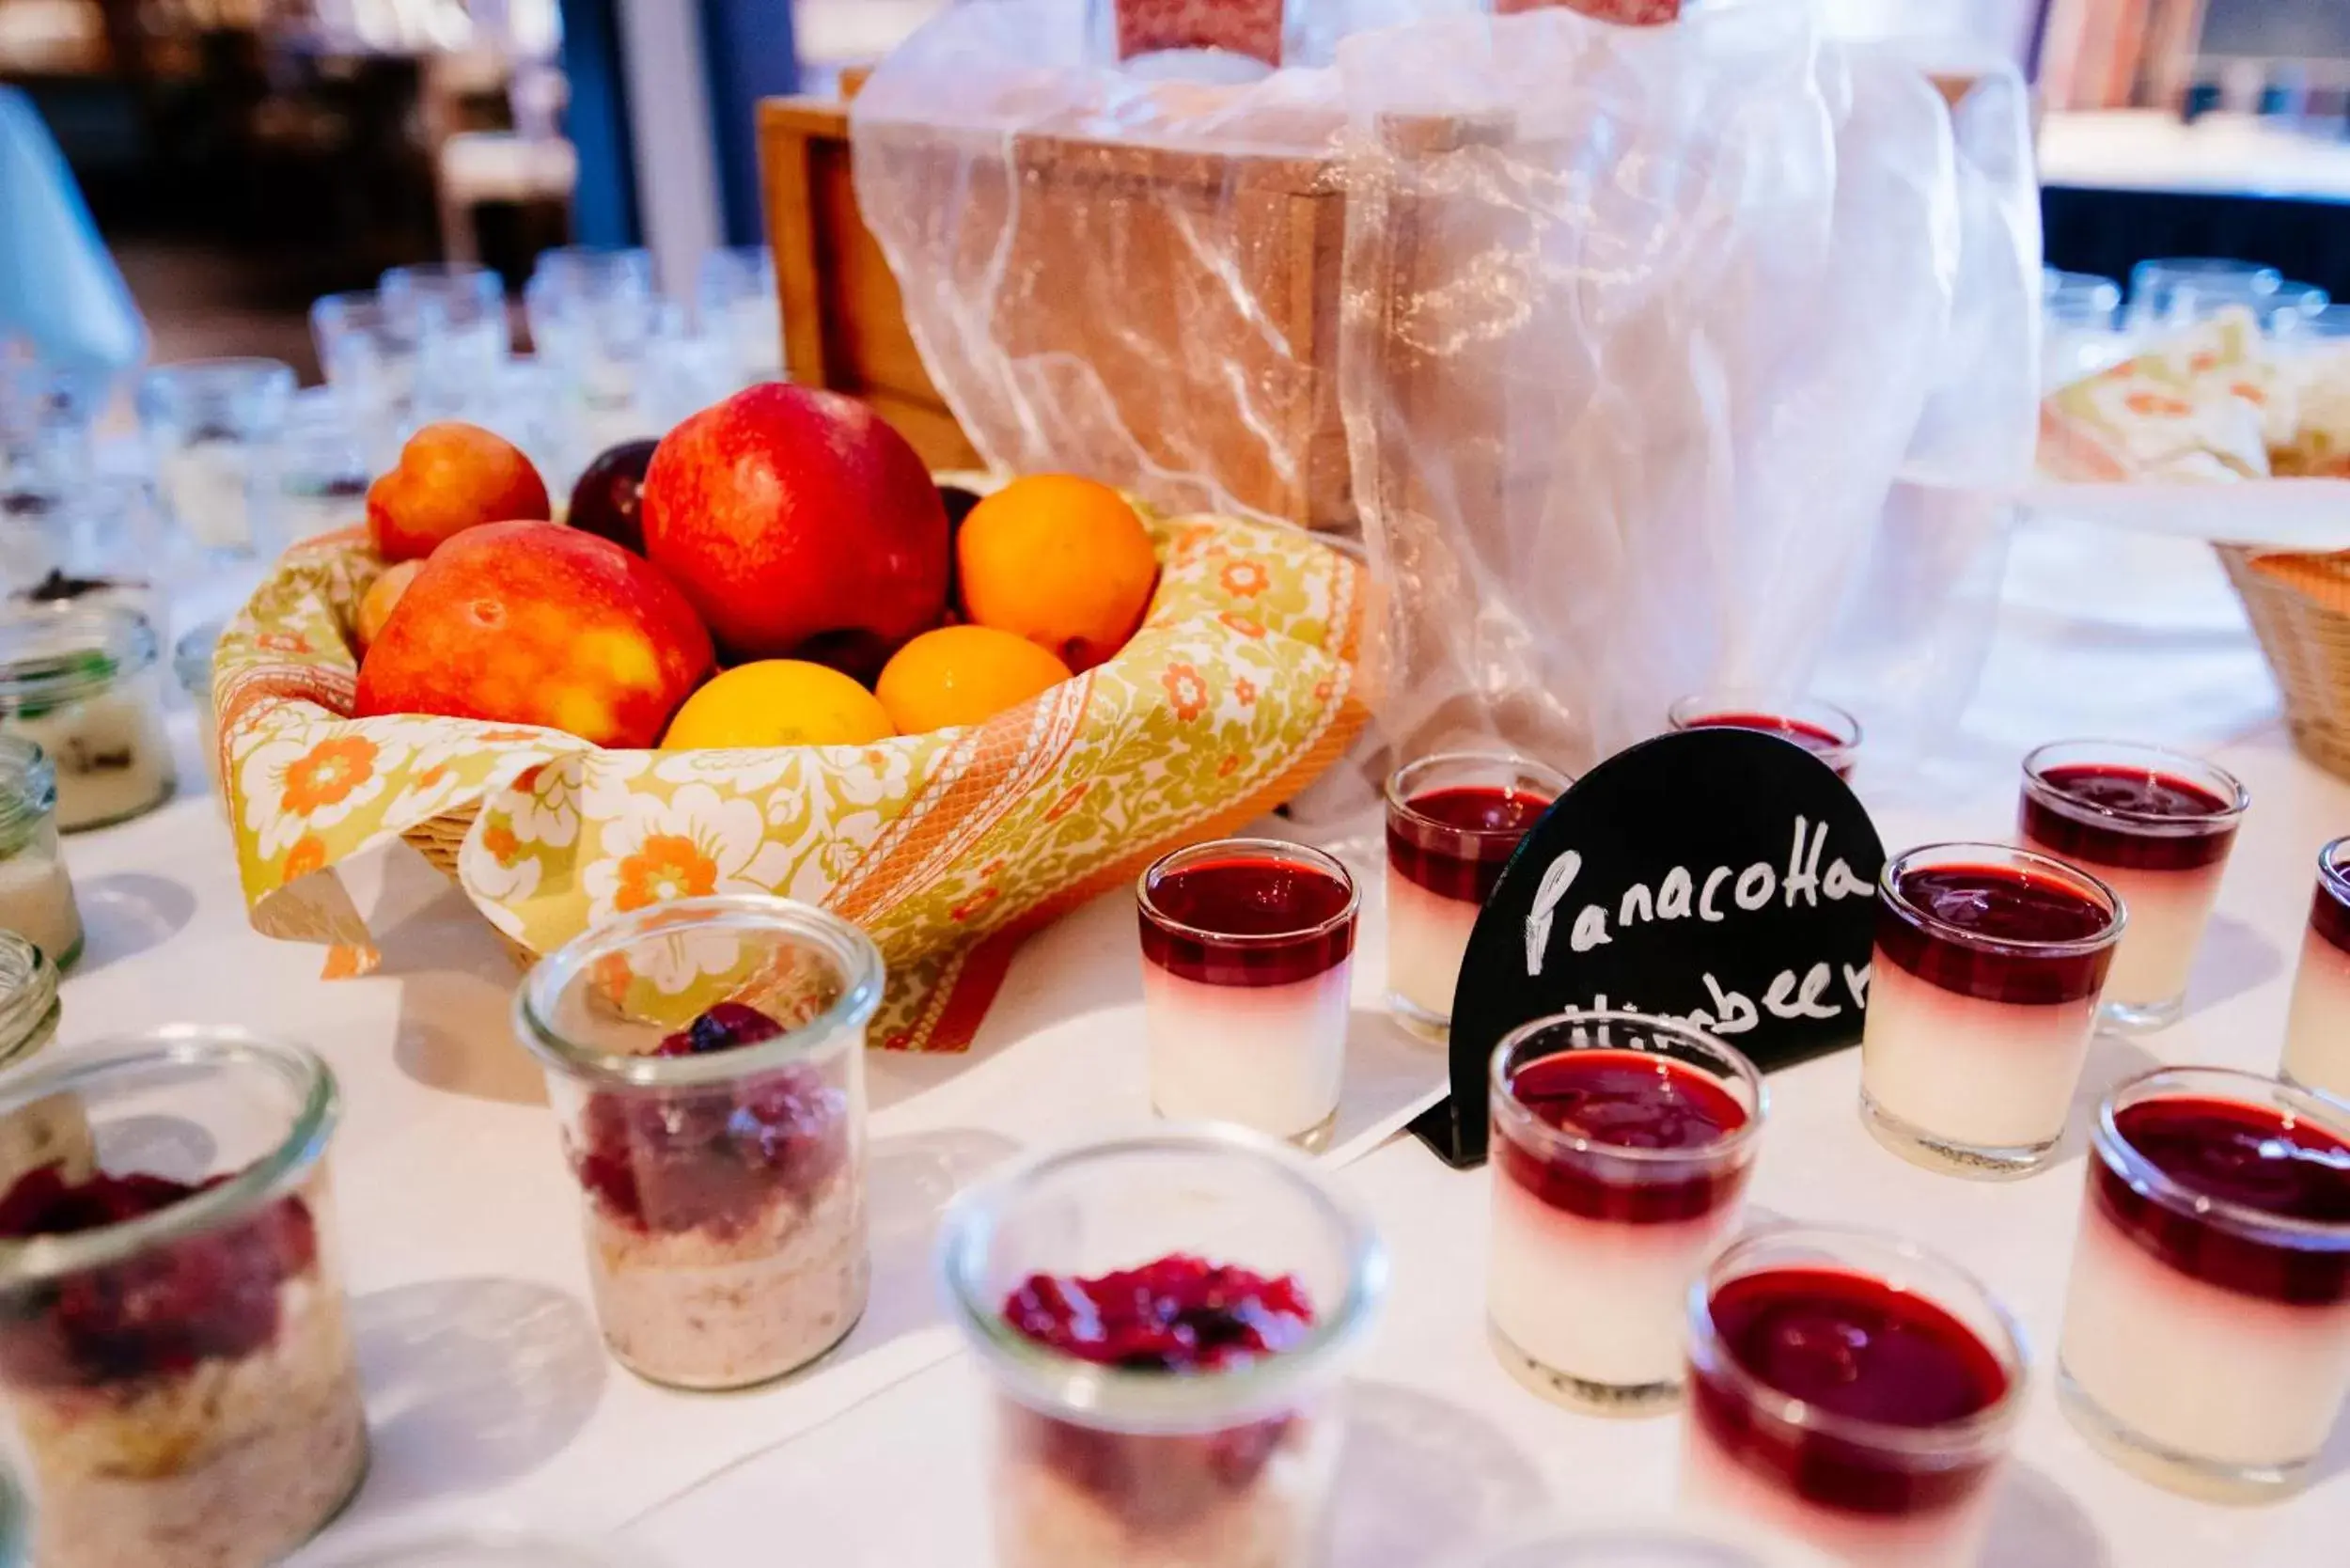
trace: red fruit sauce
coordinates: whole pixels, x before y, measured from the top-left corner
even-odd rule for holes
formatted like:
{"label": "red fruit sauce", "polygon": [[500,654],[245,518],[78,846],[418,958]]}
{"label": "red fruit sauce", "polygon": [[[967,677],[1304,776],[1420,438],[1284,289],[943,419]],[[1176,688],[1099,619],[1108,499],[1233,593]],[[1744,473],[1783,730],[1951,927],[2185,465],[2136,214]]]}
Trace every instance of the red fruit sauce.
{"label": "red fruit sauce", "polygon": [[[1319,976],[1348,959],[1354,948],[1355,921],[1337,918],[1348,908],[1352,891],[1335,876],[1317,868],[1288,860],[1240,855],[1183,867],[1154,881],[1139,918],[1144,960],[1182,979],[1215,985],[1260,987],[1299,982]],[[1239,944],[1217,937],[1254,938]],[[1152,918],[1152,908],[1173,926]]]}
{"label": "red fruit sauce", "polygon": [[[846,1095],[806,1066],[793,1065],[730,1085],[593,1094],[584,1112],[579,1146],[571,1151],[576,1177],[592,1199],[610,1215],[652,1232],[676,1233],[704,1228],[727,1237],[749,1229],[779,1195],[808,1201],[848,1159]],[[682,1057],[739,1048],[782,1035],[783,1027],[754,1009],[732,1002],[716,1005],[655,1048],[653,1056]]]}
{"label": "red fruit sauce", "polygon": [[[1708,1306],[1723,1355],[1752,1379],[1824,1412],[1878,1425],[1924,1430],[1964,1421],[1994,1406],[2009,1390],[2009,1374],[1990,1347],[1952,1314],[1912,1293],[1894,1290],[1877,1278],[1837,1269],[1790,1267],[1744,1276],[1717,1288]],[[1853,1435],[1793,1431],[1758,1419],[1748,1400],[1718,1368],[1692,1368],[1692,1412],[1707,1435],[1748,1468],[1767,1475],[1810,1502],[1868,1514],[1898,1514],[1944,1508],[1968,1496],[1989,1478],[1991,1462],[1919,1465],[1915,1458]]]}
{"label": "red fruit sauce", "polygon": [[[2032,944],[2076,943],[2095,937],[2112,924],[2115,916],[2084,893],[2049,876],[2001,865],[1923,867],[1903,873],[1897,888],[1905,903],[1984,941]],[[1938,987],[1966,996],[1994,1001],[2037,1005],[2063,1003],[2097,994],[2111,963],[2112,947],[2086,953],[2039,954],[1987,949],[1919,924],[1880,901],[1876,935],[1876,955]]]}
{"label": "red fruit sauce", "polygon": [[[0,1327],[0,1372],[14,1382],[49,1387],[90,1385],[185,1372],[204,1360],[239,1358],[267,1346],[278,1331],[281,1285],[316,1266],[317,1238],[312,1215],[301,1198],[288,1196],[244,1221],[149,1247],[126,1261],[77,1273],[42,1287]],[[0,1236],[15,1240],[91,1231],[160,1212],[231,1179],[224,1174],[192,1184],[151,1174],[98,1174],[81,1182],[68,1179],[61,1165],[49,1165],[23,1175],[0,1199]]]}
{"label": "red fruit sauce", "polygon": [[1406,879],[1443,897],[1483,904],[1521,840],[1551,804],[1550,798],[1528,792],[1491,786],[1467,786],[1429,792],[1410,798],[1408,813],[1390,808],[1386,816],[1386,842],[1390,867]]}
{"label": "red fruit sauce", "polygon": [[2286,1237],[2256,1238],[2225,1222],[2182,1213],[2138,1192],[2101,1157],[2092,1167],[2092,1191],[2101,1213],[2139,1245],[2178,1271],[2246,1295],[2298,1304],[2326,1304],[2350,1299],[2350,1146],[2328,1131],[2265,1105],[2186,1095],[2149,1098],[2123,1108],[2113,1119],[2123,1142],[2188,1193],[2289,1220],[2341,1228],[2331,1245],[2294,1245]]}
{"label": "red fruit sauce", "polygon": [[2324,940],[2345,953],[2350,953],[2350,904],[2346,904],[2332,880],[2321,873],[2314,894],[2311,917],[2311,928]]}
{"label": "red fruit sauce", "polygon": [[2182,831],[2180,825],[2230,815],[2234,804],[2199,785],[2171,776],[2113,766],[2081,764],[2048,768],[2039,777],[2044,788],[2092,812],[2110,811],[2160,820],[2161,826],[2109,816],[2088,822],[2048,802],[2028,782],[2021,808],[2021,831],[2029,841],[2060,857],[2081,863],[2141,870],[2192,870],[2225,859],[2236,830],[2232,820],[2205,831]]}
{"label": "red fruit sauce", "polygon": [[[1652,1053],[1607,1049],[1567,1051],[1528,1063],[1512,1074],[1514,1098],[1548,1126],[1616,1148],[1653,1152],[1709,1150],[1747,1123],[1749,1112],[1714,1078],[1701,1071]],[[1735,1198],[1745,1184],[1749,1166],[1612,1158],[1603,1152],[1551,1152],[1520,1143],[1497,1123],[1494,1149],[1503,1173],[1546,1204],[1581,1216],[1636,1224],[1663,1223],[1700,1217]]]}
{"label": "red fruit sauce", "polygon": [[1687,719],[1681,725],[1684,729],[1720,728],[1747,729],[1778,735],[1829,761],[1840,777],[1848,776],[1852,769],[1851,740],[1817,725],[1778,714],[1757,712],[1735,711],[1704,714]]}

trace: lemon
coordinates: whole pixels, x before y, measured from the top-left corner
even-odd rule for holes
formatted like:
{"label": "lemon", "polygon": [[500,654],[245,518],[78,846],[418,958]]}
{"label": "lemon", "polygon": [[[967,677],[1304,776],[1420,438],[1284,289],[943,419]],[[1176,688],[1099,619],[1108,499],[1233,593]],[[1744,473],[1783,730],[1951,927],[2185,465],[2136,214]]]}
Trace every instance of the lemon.
{"label": "lemon", "polygon": [[911,640],[892,657],[875,684],[879,700],[901,731],[910,734],[982,722],[1069,679],[1072,672],[1060,659],[1025,638],[1009,632],[975,625],[962,625],[932,630]]}
{"label": "lemon", "polygon": [[723,672],[696,691],[673,718],[662,744],[665,750],[767,747],[809,745],[865,745],[897,733],[879,699],[850,677],[822,665],[797,660],[769,660],[744,665]]}

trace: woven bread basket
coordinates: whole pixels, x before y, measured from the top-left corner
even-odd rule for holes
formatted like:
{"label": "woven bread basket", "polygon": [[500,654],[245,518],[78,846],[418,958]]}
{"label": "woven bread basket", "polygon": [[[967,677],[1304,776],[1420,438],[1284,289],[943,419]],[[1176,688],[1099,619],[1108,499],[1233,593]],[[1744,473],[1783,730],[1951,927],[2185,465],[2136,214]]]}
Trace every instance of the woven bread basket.
{"label": "woven bread basket", "polygon": [[[435,870],[458,886],[462,886],[458,868],[461,850],[479,813],[478,802],[426,821],[401,832],[400,837]],[[520,968],[527,969],[537,963],[538,955],[525,946],[500,931],[495,933],[502,947]]]}
{"label": "woven bread basket", "polygon": [[2236,544],[2215,546],[2240,598],[2282,695],[2290,731],[2300,751],[2329,772],[2350,779],[2350,554],[2276,554]]}

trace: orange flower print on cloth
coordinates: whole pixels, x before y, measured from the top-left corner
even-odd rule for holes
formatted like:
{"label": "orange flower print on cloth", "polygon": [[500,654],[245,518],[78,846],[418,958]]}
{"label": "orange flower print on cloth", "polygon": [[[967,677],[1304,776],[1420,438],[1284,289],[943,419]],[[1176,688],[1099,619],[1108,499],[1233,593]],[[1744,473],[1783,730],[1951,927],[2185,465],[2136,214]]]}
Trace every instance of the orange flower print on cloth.
{"label": "orange flower print on cloth", "polygon": [[323,869],[326,863],[326,849],[322,840],[315,834],[306,834],[296,841],[286,856],[282,871],[285,880],[290,882]]}
{"label": "orange flower print on cloth", "polygon": [[1253,640],[1261,640],[1266,635],[1266,628],[1257,619],[1230,611],[1223,611],[1218,616],[1219,621],[1229,629]]}
{"label": "orange flower print on cloth", "polygon": [[372,741],[352,734],[322,742],[303,758],[287,768],[280,804],[284,811],[309,815],[344,803],[373,777],[379,747]]}
{"label": "orange flower print on cloth", "polygon": [[1198,668],[1186,662],[1170,665],[1162,677],[1162,682],[1179,719],[1186,723],[1196,721],[1206,709],[1212,696],[1208,683]]}
{"label": "orange flower print on cloth", "polygon": [[482,849],[502,866],[510,866],[521,850],[521,843],[509,824],[504,822],[492,822],[483,828],[480,839]]}
{"label": "orange flower print on cloth", "polygon": [[618,888],[614,901],[616,909],[623,912],[641,909],[656,903],[708,895],[714,891],[717,876],[716,863],[698,850],[691,838],[657,833],[646,839],[638,853],[623,857],[618,866]]}
{"label": "orange flower print on cloth", "polygon": [[[726,794],[707,783],[678,785],[668,795],[627,793],[618,795],[619,816],[603,823],[601,848],[581,874],[592,920],[680,899],[711,895],[776,893],[788,884],[793,862],[791,845],[770,839],[760,799]],[[734,961],[731,941],[704,952],[682,937],[667,959],[646,974],[664,992],[681,991],[701,972],[719,972]]]}
{"label": "orange flower print on cloth", "polygon": [[1262,562],[1253,559],[1242,559],[1229,563],[1222,569],[1219,580],[1226,592],[1239,598],[1253,598],[1264,592],[1271,583],[1269,572]]}
{"label": "orange flower print on cloth", "polygon": [[2124,400],[2124,405],[2133,415],[2152,418],[2186,418],[2193,413],[2193,404],[2175,396],[2145,389],[2131,392]]}
{"label": "orange flower print on cloth", "polygon": [[1236,680],[1233,686],[1233,694],[1235,700],[1245,707],[1253,706],[1258,695],[1258,690],[1254,682],[1245,677]]}
{"label": "orange flower print on cloth", "polygon": [[1080,782],[1070,787],[1047,808],[1042,820],[1047,823],[1058,822],[1065,817],[1082,802],[1090,787],[1089,782]]}
{"label": "orange flower print on cloth", "polygon": [[258,635],[254,640],[255,647],[262,650],[284,654],[300,655],[311,653],[313,650],[307,639],[296,634],[271,632]]}

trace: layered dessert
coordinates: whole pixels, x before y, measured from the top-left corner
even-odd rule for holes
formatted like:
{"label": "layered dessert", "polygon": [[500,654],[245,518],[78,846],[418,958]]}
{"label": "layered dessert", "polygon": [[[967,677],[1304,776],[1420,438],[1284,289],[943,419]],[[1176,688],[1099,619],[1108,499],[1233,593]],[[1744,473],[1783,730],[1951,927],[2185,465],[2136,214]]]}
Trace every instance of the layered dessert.
{"label": "layered dessert", "polygon": [[[14,1290],[0,1306],[0,1387],[39,1502],[38,1560],[47,1568],[252,1568],[275,1561],[318,1530],[357,1486],[368,1458],[361,1397],[339,1284],[323,1254],[315,1216],[323,1184],[318,1179],[243,1217],[154,1242],[123,1259]],[[160,1215],[230,1179],[222,1175],[194,1184],[153,1174],[116,1174],[53,1163],[23,1173],[0,1198],[0,1239],[77,1236]]]}
{"label": "layered dessert", "polygon": [[1708,1326],[1693,1345],[1681,1482],[1684,1502],[1749,1520],[1840,1561],[1873,1568],[1974,1568],[1983,1542],[2003,1444],[1985,1434],[2002,1427],[2021,1373],[1982,1335],[1926,1294],[1838,1266],[1784,1266],[1742,1275],[1716,1283],[1704,1307]]}
{"label": "layered dessert", "polygon": [[1982,845],[1949,845],[1910,853],[1888,865],[1883,877],[1863,1039],[1862,1105],[1872,1133],[1904,1157],[1984,1174],[2018,1173],[2036,1168],[2063,1132],[2124,917],[2115,899],[2093,879],[2044,857]]}
{"label": "layered dessert", "polygon": [[1230,840],[1172,855],[1146,873],[1140,895],[1142,967],[1152,1105],[1161,1116],[1175,1120],[1224,1121],[1310,1146],[1324,1140],[1336,1117],[1344,1061],[1356,901],[1352,881],[1339,862],[1308,848],[1256,840]]}
{"label": "layered dessert", "polygon": [[[589,1095],[569,1137],[571,1164],[585,1195],[591,1278],[603,1333],[619,1359],[649,1379],[691,1388],[733,1388],[775,1378],[811,1362],[848,1335],[864,1309],[869,1274],[861,1171],[847,1091],[811,1066],[797,1063],[713,1085],[597,1090]],[[722,1002],[659,1043],[653,1055],[675,1058],[729,1051],[782,1036],[784,1026],[747,1005]]]}
{"label": "layered dessert", "polygon": [[2187,1491],[2254,1495],[2295,1484],[2325,1443],[2350,1389],[2350,1109],[2247,1074],[2202,1071],[2157,1073],[2118,1091],[2099,1127],[2062,1328],[2060,1386],[2066,1407],[2085,1435],[2139,1472]]}
{"label": "layered dessert", "polygon": [[1510,759],[1463,756],[1429,758],[1399,771],[1388,786],[1386,815],[1387,973],[1390,1004],[1407,1023],[1432,1034],[1448,1028],[1463,956],[1479,915],[1522,839],[1567,783],[1534,764]]}
{"label": "layered dessert", "polygon": [[[1338,1422],[1308,1408],[1254,1413],[1238,1424],[1206,1431],[1135,1432],[1041,1413],[1007,1395],[1000,1398],[995,1484],[997,1560],[1002,1568],[1301,1568],[1321,1559],[1324,1505],[1337,1460]],[[1312,1327],[1315,1310],[1301,1283],[1178,1254],[1095,1278],[1031,1276],[1006,1299],[1002,1316],[1011,1330],[1058,1356],[1098,1366],[1172,1378],[1208,1378],[1242,1371],[1301,1344]]]}
{"label": "layered dessert", "polygon": [[2282,1074],[2295,1083],[2350,1101],[2350,838],[2330,842],[2320,854],[2318,882],[2298,963],[2282,1058]]}
{"label": "layered dessert", "polygon": [[2042,748],[2027,760],[2019,832],[2027,847],[2083,868],[2112,887],[2129,911],[2129,927],[2114,957],[2105,998],[2111,1017],[2126,1027],[2156,1027],[2180,1012],[2192,964],[2215,902],[2247,796],[2233,778],[2193,759],[2081,742]]}
{"label": "layered dessert", "polygon": [[1493,1216],[1487,1298],[1491,1329],[1507,1367],[1541,1393],[1604,1409],[1629,1412],[1670,1400],[1679,1392],[1684,1360],[1684,1300],[1707,1260],[1735,1226],[1755,1148],[1760,1086],[1655,1052],[1596,1048],[1564,1050],[1523,1063],[1497,1085],[1493,1145]]}
{"label": "layered dessert", "polygon": [[1736,729],[1774,734],[1818,757],[1842,778],[1850,778],[1862,737],[1858,722],[1847,712],[1831,704],[1810,701],[1762,702],[1747,693],[1685,698],[1675,704],[1669,715],[1673,729]]}

